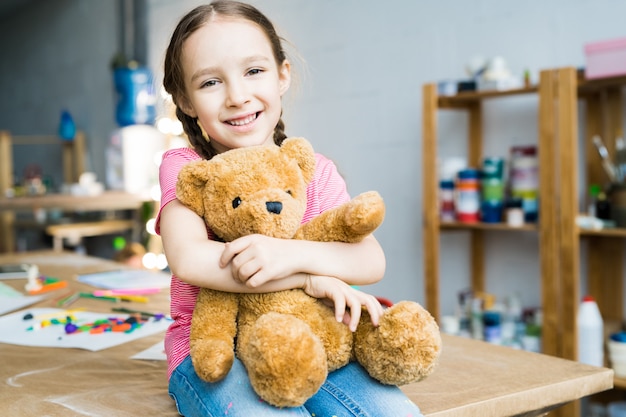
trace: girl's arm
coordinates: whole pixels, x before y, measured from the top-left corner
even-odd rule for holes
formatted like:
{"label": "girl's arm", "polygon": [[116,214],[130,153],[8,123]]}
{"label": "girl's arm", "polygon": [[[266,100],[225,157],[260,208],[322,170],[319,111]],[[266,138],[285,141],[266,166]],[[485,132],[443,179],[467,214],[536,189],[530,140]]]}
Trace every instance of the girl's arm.
{"label": "girl's arm", "polygon": [[365,285],[374,283],[383,278],[386,264],[384,252],[372,234],[359,243],[322,242],[276,239],[261,235],[248,235],[226,244],[220,260],[220,266],[224,267],[231,262],[234,278],[250,287],[254,287],[300,272],[316,275],[335,277],[350,285]]}
{"label": "girl's arm", "polygon": [[[359,321],[362,305],[368,309],[373,324],[377,325],[383,309],[374,297],[351,287],[333,275],[341,272],[356,282],[373,282],[378,275],[372,272],[378,263],[380,278],[384,272],[384,255],[376,240],[372,238],[357,244],[326,243],[276,239],[254,234],[248,239],[241,239],[225,244],[207,239],[204,220],[177,200],[173,200],[162,208],[160,216],[160,233],[171,271],[180,279],[190,284],[228,292],[267,292],[301,288],[310,296],[331,300],[337,320],[346,323],[353,332]],[[247,280],[237,280],[232,277],[241,276],[241,262],[244,266],[261,265],[262,270],[252,275],[255,279],[254,285],[246,285]],[[279,276],[273,274],[271,266],[287,264],[273,269],[284,271],[294,267],[296,272]],[[315,256],[327,256],[320,262],[315,262]],[[242,243],[244,248],[241,252],[233,252]],[[264,264],[255,253],[265,254],[260,259],[270,263]],[[367,260],[359,262],[359,256],[365,256]],[[310,263],[307,270],[299,269],[305,266]],[[371,270],[362,265],[370,265]],[[363,275],[370,280],[362,280]],[[324,274],[325,270],[333,274]],[[230,255],[222,255],[228,251]]]}
{"label": "girl's arm", "polygon": [[246,285],[233,278],[230,265],[220,266],[220,257],[224,249],[224,244],[207,238],[206,228],[203,219],[177,200],[173,200],[162,208],[160,216],[160,232],[165,253],[171,270],[179,279],[193,285],[228,292],[266,292],[297,288],[303,288],[305,284],[306,274],[302,273],[286,276],[281,279],[269,280],[265,283],[254,288]]}

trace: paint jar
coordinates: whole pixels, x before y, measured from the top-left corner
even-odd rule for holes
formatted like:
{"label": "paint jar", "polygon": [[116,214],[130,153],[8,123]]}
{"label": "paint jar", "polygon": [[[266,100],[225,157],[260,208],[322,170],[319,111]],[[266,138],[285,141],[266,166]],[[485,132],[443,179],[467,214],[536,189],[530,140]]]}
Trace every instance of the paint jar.
{"label": "paint jar", "polygon": [[455,221],[455,211],[454,194],[455,188],[453,180],[441,180],[439,190],[439,204],[440,220],[443,222],[451,222]]}
{"label": "paint jar", "polygon": [[456,185],[456,199],[455,203],[457,220],[466,223],[474,223],[479,221],[480,203],[479,170],[469,168],[458,171]]}
{"label": "paint jar", "polygon": [[505,212],[507,225],[511,227],[520,227],[524,225],[524,212],[522,206],[522,200],[518,198],[512,198],[507,200]]}
{"label": "paint jar", "polygon": [[504,173],[504,159],[500,157],[486,157],[483,159],[482,174],[483,179],[497,179],[502,180]]}
{"label": "paint jar", "polygon": [[538,189],[539,187],[537,146],[516,146],[511,149],[510,176],[511,196],[522,199],[522,208],[524,212],[524,218],[526,222],[535,222],[538,217]]}
{"label": "paint jar", "polygon": [[502,343],[502,337],[501,314],[499,311],[495,311],[485,311],[483,314],[483,322],[484,340],[489,343],[501,345]]}
{"label": "paint jar", "polygon": [[504,170],[504,159],[499,157],[486,157],[483,161],[482,169],[481,190],[481,195],[482,199],[481,206],[481,218],[483,222],[490,223],[498,223],[502,221],[504,190],[503,172]]}
{"label": "paint jar", "polygon": [[493,200],[486,200],[481,203],[481,220],[486,223],[499,223],[502,219],[503,205],[501,201]]}

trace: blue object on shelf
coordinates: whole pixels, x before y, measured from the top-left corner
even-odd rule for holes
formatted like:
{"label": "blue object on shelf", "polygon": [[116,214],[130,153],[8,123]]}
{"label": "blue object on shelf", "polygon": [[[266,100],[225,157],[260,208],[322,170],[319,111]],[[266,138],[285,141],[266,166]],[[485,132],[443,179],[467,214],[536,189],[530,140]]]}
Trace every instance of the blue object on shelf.
{"label": "blue object on shelf", "polygon": [[493,200],[487,200],[482,202],[481,207],[481,211],[482,221],[486,223],[498,223],[502,221],[503,205],[501,201]]}
{"label": "blue object on shelf", "polygon": [[61,114],[59,129],[59,136],[64,140],[69,141],[73,141],[76,133],[76,127],[73,119],[70,113],[65,109]]}
{"label": "blue object on shelf", "polygon": [[118,125],[122,127],[137,124],[154,124],[156,116],[156,99],[152,73],[148,68],[142,67],[135,68],[118,68],[114,69],[114,81],[116,90],[118,94],[118,99],[116,111],[116,120]]}

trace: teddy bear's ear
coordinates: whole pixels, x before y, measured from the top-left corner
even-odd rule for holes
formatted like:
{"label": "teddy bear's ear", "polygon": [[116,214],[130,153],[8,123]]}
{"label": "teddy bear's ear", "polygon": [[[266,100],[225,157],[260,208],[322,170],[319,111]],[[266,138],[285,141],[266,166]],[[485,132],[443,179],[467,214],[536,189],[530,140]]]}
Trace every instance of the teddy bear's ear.
{"label": "teddy bear's ear", "polygon": [[204,206],[202,196],[202,191],[210,175],[209,161],[203,160],[197,160],[189,163],[183,167],[179,173],[176,188],[176,193],[177,197],[182,203],[190,208],[200,216],[204,216]]}
{"label": "teddy bear's ear", "polygon": [[304,179],[308,183],[313,179],[316,163],[315,154],[312,146],[305,138],[288,138],[283,141],[280,149],[290,157],[298,161],[298,164],[302,172]]}

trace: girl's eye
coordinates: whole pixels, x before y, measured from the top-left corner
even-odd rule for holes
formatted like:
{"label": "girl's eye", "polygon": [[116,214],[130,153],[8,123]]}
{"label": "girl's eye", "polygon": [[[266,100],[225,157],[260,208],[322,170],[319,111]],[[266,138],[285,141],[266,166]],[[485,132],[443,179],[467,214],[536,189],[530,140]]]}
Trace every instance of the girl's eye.
{"label": "girl's eye", "polygon": [[255,75],[259,74],[263,72],[264,71],[258,68],[254,68],[248,71],[248,75]]}
{"label": "girl's eye", "polygon": [[216,80],[209,80],[202,83],[201,87],[203,88],[207,87],[211,87],[217,85],[218,83],[218,81]]}

